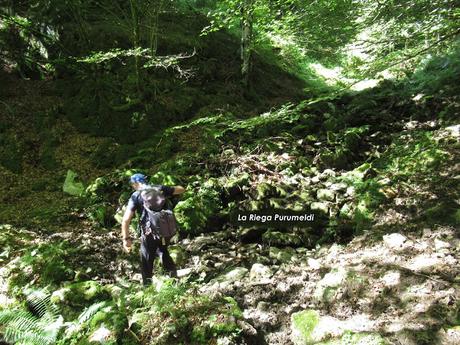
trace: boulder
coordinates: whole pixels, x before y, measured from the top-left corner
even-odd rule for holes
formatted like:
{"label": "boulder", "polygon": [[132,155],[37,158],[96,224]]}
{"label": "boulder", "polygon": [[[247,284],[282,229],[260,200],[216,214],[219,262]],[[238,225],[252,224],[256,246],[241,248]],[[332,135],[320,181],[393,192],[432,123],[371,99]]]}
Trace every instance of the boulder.
{"label": "boulder", "polygon": [[403,247],[408,238],[403,235],[398,233],[394,233],[387,235],[383,236],[383,240],[386,247],[392,250],[398,250],[403,249]]}
{"label": "boulder", "polygon": [[108,343],[116,340],[116,337],[113,331],[112,331],[103,325],[102,325],[90,335],[88,339],[90,343],[97,343],[106,344]]}
{"label": "boulder", "polygon": [[269,257],[282,263],[286,263],[291,261],[291,260],[295,254],[295,250],[292,248],[288,247],[281,249],[274,247],[270,247],[269,252]]}
{"label": "boulder", "polygon": [[271,277],[273,273],[271,269],[269,267],[259,263],[255,263],[251,268],[249,275],[250,283],[258,283],[266,281],[268,281]]}
{"label": "boulder", "polygon": [[291,341],[296,345],[311,345],[315,344],[320,345],[340,345],[344,344],[351,345],[382,345],[389,344],[377,333],[371,333],[362,330],[373,327],[372,321],[362,315],[357,315],[348,320],[339,320],[330,316],[320,316],[318,311],[310,309],[295,313],[291,315]]}
{"label": "boulder", "polygon": [[299,233],[300,232],[285,232],[269,230],[263,234],[262,238],[264,243],[271,245],[280,246],[299,246],[303,244],[303,240]]}
{"label": "boulder", "polygon": [[438,331],[437,336],[437,340],[436,345],[455,345],[460,344],[460,326],[457,326],[445,329],[442,328]]}
{"label": "boulder", "polygon": [[337,183],[333,183],[329,188],[334,191],[346,191],[348,187],[349,186],[345,183],[343,182],[339,182]]}
{"label": "boulder", "polygon": [[329,203],[325,202],[312,202],[310,206],[311,210],[315,210],[320,211],[326,214],[330,213],[329,212]]}
{"label": "boulder", "polygon": [[436,251],[439,251],[443,249],[447,249],[451,247],[450,243],[437,239],[435,239],[434,242]]}
{"label": "boulder", "polygon": [[109,289],[105,287],[98,282],[89,280],[89,281],[74,283],[53,292],[51,299],[54,303],[63,303],[76,306],[85,305],[89,302],[92,302],[106,300],[111,298],[110,294]]}
{"label": "boulder", "polygon": [[170,246],[169,245],[168,250],[172,258],[177,266],[180,267],[184,266],[187,261],[188,257],[187,253],[181,246],[175,245],[174,246]]}
{"label": "boulder", "polygon": [[335,193],[333,190],[329,189],[319,189],[317,192],[317,196],[318,200],[323,201],[334,201],[335,197]]}
{"label": "boulder", "polygon": [[291,315],[291,341],[296,345],[313,344],[315,340],[312,334],[315,328],[319,322],[320,316],[318,311],[314,310],[306,310],[304,311],[298,312]]}
{"label": "boulder", "polygon": [[345,218],[352,219],[354,215],[354,209],[353,205],[349,203],[345,203],[341,208],[339,212],[340,216]]}
{"label": "boulder", "polygon": [[399,271],[389,271],[384,274],[384,275],[381,279],[381,280],[385,287],[394,287],[400,285],[401,275]]}
{"label": "boulder", "polygon": [[238,229],[238,236],[240,239],[242,243],[258,243],[260,240],[262,236],[266,231],[266,229],[255,227],[250,227],[252,228],[248,228]]}
{"label": "boulder", "polygon": [[243,267],[237,267],[230,271],[225,274],[222,275],[217,278],[217,281],[222,282],[234,282],[243,279],[248,273],[248,269],[247,269]]}
{"label": "boulder", "polygon": [[346,281],[348,274],[347,270],[340,266],[337,270],[333,270],[325,275],[321,281],[317,285],[314,294],[314,298],[318,301],[329,303],[335,299],[339,287],[343,286]]}
{"label": "boulder", "polygon": [[330,177],[335,177],[336,175],[335,171],[331,169],[326,169],[321,173],[320,178],[322,179],[326,179]]}
{"label": "boulder", "polygon": [[317,260],[313,258],[308,258],[307,263],[310,268],[314,270],[319,270],[321,268],[321,264],[320,264],[319,260]]}

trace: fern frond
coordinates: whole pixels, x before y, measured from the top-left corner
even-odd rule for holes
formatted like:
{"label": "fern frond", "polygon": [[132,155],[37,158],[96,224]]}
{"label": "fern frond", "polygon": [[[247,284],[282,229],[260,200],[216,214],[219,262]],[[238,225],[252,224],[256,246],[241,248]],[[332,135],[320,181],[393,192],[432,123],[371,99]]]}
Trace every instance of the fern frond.
{"label": "fern frond", "polygon": [[43,332],[42,326],[39,319],[37,318],[29,312],[22,310],[16,310],[11,310],[0,311],[0,323],[3,335],[3,336],[7,342],[16,343],[24,343],[38,345],[49,345],[53,344],[54,340],[53,338]]}
{"label": "fern frond", "polygon": [[57,306],[53,305],[50,301],[50,294],[48,290],[45,289],[41,290],[30,290],[25,292],[28,310],[18,309],[12,309],[0,311],[0,331],[7,342],[13,343],[18,345],[22,344],[33,345],[49,345],[54,344],[58,333],[63,323],[63,318],[59,315]]}
{"label": "fern frond", "polygon": [[26,298],[29,310],[39,318],[45,318],[51,322],[53,322],[58,318],[59,314],[59,308],[55,305],[50,302],[51,294],[46,288],[44,289],[34,290],[30,290],[26,291]]}
{"label": "fern frond", "polygon": [[104,301],[93,304],[87,308],[79,315],[78,320],[78,324],[82,324],[86,322],[92,318],[97,312],[108,305],[108,301]]}

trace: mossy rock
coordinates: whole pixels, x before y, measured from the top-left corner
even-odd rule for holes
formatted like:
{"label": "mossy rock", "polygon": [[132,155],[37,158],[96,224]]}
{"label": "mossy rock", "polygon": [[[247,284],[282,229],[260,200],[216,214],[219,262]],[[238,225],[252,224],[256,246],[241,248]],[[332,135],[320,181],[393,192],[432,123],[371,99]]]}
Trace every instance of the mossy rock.
{"label": "mossy rock", "polygon": [[[340,321],[330,317],[321,317],[318,311],[310,309],[298,312],[291,315],[291,341],[296,345],[341,345],[345,344],[350,345],[387,345],[388,343],[380,334],[364,332],[356,333],[343,330]],[[331,334],[336,334],[333,339],[325,340],[323,338],[330,338]]]}
{"label": "mossy rock", "polygon": [[341,345],[345,344],[350,345],[387,345],[389,344],[380,334],[376,333],[368,333],[364,332],[362,333],[358,333],[346,332],[340,339],[336,339],[317,343],[317,345]]}
{"label": "mossy rock", "polygon": [[326,303],[331,303],[334,299],[337,291],[339,287],[344,286],[345,283],[349,274],[349,272],[342,267],[338,268],[340,269],[331,270],[331,272],[327,273],[317,285],[314,294],[314,298],[319,301]]}
{"label": "mossy rock", "polygon": [[449,202],[441,203],[429,208],[424,211],[424,218],[430,222],[437,223],[460,224],[460,209],[457,209],[455,203]]}
{"label": "mossy rock", "polygon": [[115,304],[112,303],[102,308],[90,319],[89,324],[92,333],[96,331],[102,327],[107,328],[116,340],[119,335],[123,334],[124,330],[128,325],[128,320],[126,315],[120,312]]}
{"label": "mossy rock", "polygon": [[217,216],[222,205],[221,202],[221,193],[217,179],[210,179],[196,190],[191,190],[187,191],[182,200],[178,202],[175,208],[175,214],[182,230],[188,233],[192,233],[196,234],[205,231],[212,216]]}
{"label": "mossy rock", "polygon": [[269,196],[275,196],[276,192],[276,188],[270,184],[266,183],[259,183],[256,188],[255,194],[254,198],[257,200],[261,200]]}
{"label": "mossy rock", "polygon": [[332,190],[328,189],[319,189],[317,192],[317,199],[321,201],[334,201],[336,193]]}
{"label": "mossy rock", "polygon": [[110,294],[106,288],[98,282],[89,280],[89,281],[74,283],[54,292],[52,297],[53,301],[67,304],[76,306],[80,306],[87,305],[92,302],[106,300],[111,298]]}
{"label": "mossy rock", "polygon": [[341,169],[346,167],[348,163],[348,159],[350,156],[350,151],[340,147],[334,150],[325,149],[320,152],[320,160],[323,166],[328,167],[332,167]]}
{"label": "mossy rock", "polygon": [[278,246],[299,246],[303,244],[302,237],[298,233],[290,232],[284,232],[269,230],[262,235],[263,242],[271,245]]}
{"label": "mossy rock", "polygon": [[248,275],[249,270],[247,268],[243,267],[238,267],[231,270],[226,273],[219,276],[215,279],[218,282],[231,282],[238,281],[244,278]]}
{"label": "mossy rock", "polygon": [[175,263],[178,267],[182,267],[186,263],[188,256],[186,251],[180,246],[170,246],[169,245],[168,250],[171,256]]}
{"label": "mossy rock", "polygon": [[275,247],[270,247],[269,252],[269,257],[282,263],[289,263],[296,253],[294,249],[289,247],[283,248],[282,249]]}
{"label": "mossy rock", "polygon": [[340,217],[348,219],[353,219],[354,215],[354,206],[350,203],[345,203],[341,208],[339,212]]}
{"label": "mossy rock", "polygon": [[250,180],[250,176],[247,172],[237,176],[232,176],[224,181],[223,186],[229,196],[233,196],[240,193],[243,186],[245,186],[249,185]]}
{"label": "mossy rock", "polygon": [[130,316],[129,323],[131,328],[134,332],[138,332],[143,328],[145,324],[147,324],[151,317],[151,314],[147,312],[143,311],[137,311],[139,312],[135,312]]}
{"label": "mossy rock", "polygon": [[329,212],[330,203],[326,202],[312,202],[310,205],[310,209],[314,211],[318,211],[324,214],[328,214]]}
{"label": "mossy rock", "polygon": [[303,310],[305,311],[298,312],[291,315],[291,328],[292,332],[291,337],[291,341],[296,345],[304,345],[315,344],[314,338],[312,336],[313,331],[319,322],[320,318],[319,312],[315,310]]}

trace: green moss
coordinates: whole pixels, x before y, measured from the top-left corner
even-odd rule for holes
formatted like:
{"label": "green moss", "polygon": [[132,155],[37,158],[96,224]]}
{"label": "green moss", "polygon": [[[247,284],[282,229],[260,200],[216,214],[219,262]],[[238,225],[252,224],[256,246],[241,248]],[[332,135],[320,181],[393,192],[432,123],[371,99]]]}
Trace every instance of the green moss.
{"label": "green moss", "polygon": [[377,333],[358,333],[346,332],[340,339],[330,340],[331,341],[321,342],[317,343],[317,345],[386,345],[389,343]]}
{"label": "green moss", "polygon": [[312,337],[312,333],[319,322],[320,317],[318,312],[315,310],[306,310],[292,314],[291,319],[292,329],[298,332],[298,336],[299,342],[294,342],[299,345],[302,341],[305,344],[313,344],[314,342]]}
{"label": "green moss", "polygon": [[299,233],[293,231],[289,228],[290,232],[283,232],[272,230],[265,232],[262,237],[263,242],[270,245],[279,246],[300,246],[303,242],[302,238]]}
{"label": "green moss", "polygon": [[105,289],[103,285],[95,281],[90,280],[88,281],[80,282],[71,284],[66,287],[64,292],[65,294],[64,300],[73,305],[78,306],[85,305],[89,302],[99,301],[109,299],[111,298],[110,293]]}
{"label": "green moss", "polygon": [[271,184],[265,183],[259,183],[256,188],[256,194],[255,199],[259,200],[263,199],[268,196],[273,196],[274,194],[275,189],[274,188]]}
{"label": "green moss", "polygon": [[203,231],[206,227],[211,217],[217,215],[221,207],[220,188],[217,179],[210,179],[194,190],[188,190],[183,197],[183,200],[178,203],[175,208],[175,213],[178,221],[184,231],[191,233],[198,233]]}
{"label": "green moss", "polygon": [[271,246],[269,250],[269,257],[280,262],[285,263],[289,262],[295,254],[295,250],[293,248],[287,247],[282,249]]}

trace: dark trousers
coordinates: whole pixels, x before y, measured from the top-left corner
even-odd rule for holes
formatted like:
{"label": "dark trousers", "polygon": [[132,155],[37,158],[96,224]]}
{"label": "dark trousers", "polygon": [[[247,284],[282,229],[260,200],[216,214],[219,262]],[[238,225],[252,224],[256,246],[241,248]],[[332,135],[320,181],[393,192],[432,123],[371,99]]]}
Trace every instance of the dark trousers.
{"label": "dark trousers", "polygon": [[141,258],[141,267],[143,283],[144,285],[148,285],[151,281],[152,276],[153,272],[153,265],[155,257],[159,257],[161,261],[163,268],[168,271],[170,276],[177,277],[177,269],[175,264],[168,251],[169,239],[157,239],[151,234],[141,236],[140,250]]}

